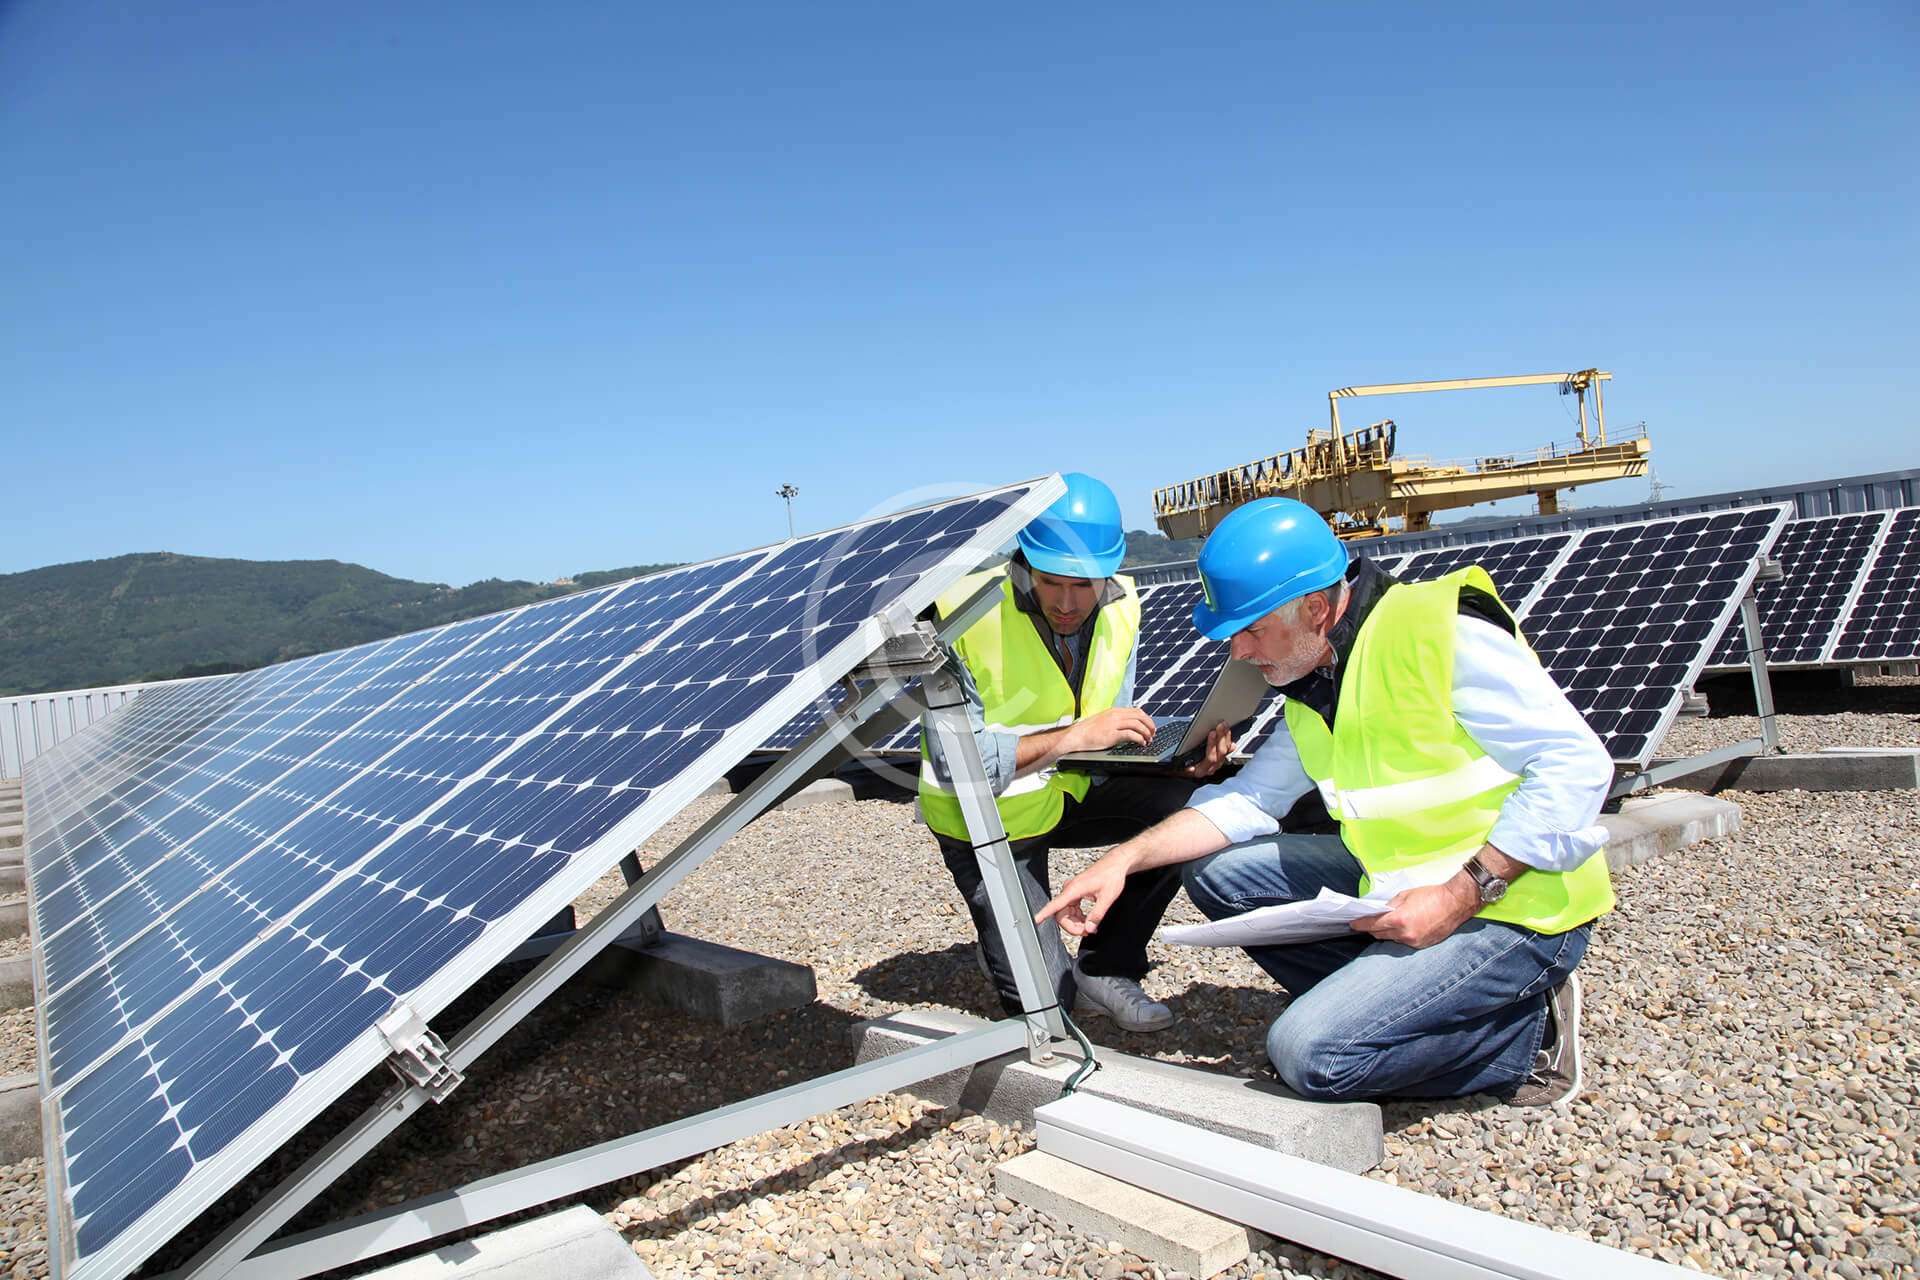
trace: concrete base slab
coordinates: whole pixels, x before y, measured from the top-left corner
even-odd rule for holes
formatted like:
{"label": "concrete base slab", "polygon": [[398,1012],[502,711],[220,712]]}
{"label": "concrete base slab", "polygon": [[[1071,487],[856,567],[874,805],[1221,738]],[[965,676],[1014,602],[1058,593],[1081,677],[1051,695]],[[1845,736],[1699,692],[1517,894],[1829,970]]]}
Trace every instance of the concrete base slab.
{"label": "concrete base slab", "polygon": [[9,1165],[44,1154],[41,1129],[41,1113],[37,1077],[29,1073],[0,1078],[0,1165]]}
{"label": "concrete base slab", "polygon": [[807,808],[817,805],[851,803],[854,799],[854,789],[851,784],[834,778],[823,778],[807,785],[782,801],[778,807],[784,810]]}
{"label": "concrete base slab", "polygon": [[1607,856],[1610,869],[1617,872],[1705,840],[1736,834],[1741,829],[1742,815],[1737,803],[1704,795],[1661,795],[1624,800],[1618,814],[1603,814],[1599,821],[1609,832]]}
{"label": "concrete base slab", "polygon": [[29,933],[28,911],[26,900],[22,898],[11,902],[0,902],[0,940],[11,939]]}
{"label": "concrete base slab", "polygon": [[[1175,1119],[1277,1151],[1356,1173],[1375,1167],[1384,1156],[1381,1110],[1372,1103],[1325,1103],[1304,1101],[1272,1082],[1238,1078],[1100,1049],[1101,1068],[1083,1081],[1079,1091]],[[1032,1126],[1035,1108],[1057,1100],[1068,1077],[1080,1064],[1077,1049],[1046,1068],[1032,1064],[1022,1052],[920,1082],[910,1091],[933,1102],[983,1114],[1001,1124]],[[857,1061],[865,1062],[984,1025],[981,1019],[945,1010],[913,1010],[855,1025]]]}
{"label": "concrete base slab", "polygon": [[28,955],[0,958],[0,1011],[16,1009],[31,1006],[34,1002],[31,959]]}
{"label": "concrete base slab", "polygon": [[0,867],[12,867],[19,868],[24,866],[24,850],[21,846],[0,851]]}
{"label": "concrete base slab", "polygon": [[585,1205],[574,1207],[513,1225],[487,1235],[452,1244],[365,1275],[365,1280],[609,1280],[650,1280],[651,1274],[619,1233]]}
{"label": "concrete base slab", "polygon": [[17,863],[13,865],[0,865],[0,895],[7,895],[25,892],[26,882],[24,866]]}
{"label": "concrete base slab", "polygon": [[632,991],[668,1007],[729,1026],[739,1025],[778,1011],[806,1006],[818,996],[812,968],[668,931],[654,944],[638,949],[619,942],[608,947],[582,970],[582,978],[599,985]]}
{"label": "concrete base slab", "polygon": [[1764,792],[1790,790],[1819,791],[1888,791],[1920,789],[1920,750],[1879,748],[1871,749],[1834,748],[1812,753],[1767,754],[1732,761],[1667,781],[1670,787],[1699,791],[1738,790]]}
{"label": "concrete base slab", "polygon": [[1035,1149],[995,1168],[995,1189],[1007,1197],[1104,1240],[1115,1241],[1144,1260],[1204,1280],[1246,1258],[1268,1242],[1260,1233]]}

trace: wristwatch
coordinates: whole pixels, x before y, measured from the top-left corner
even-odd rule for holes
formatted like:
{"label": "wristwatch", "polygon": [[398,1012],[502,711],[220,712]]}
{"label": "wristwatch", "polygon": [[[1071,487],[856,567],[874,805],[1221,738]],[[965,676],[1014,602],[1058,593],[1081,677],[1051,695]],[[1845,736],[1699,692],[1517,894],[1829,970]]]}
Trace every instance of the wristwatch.
{"label": "wristwatch", "polygon": [[1508,882],[1483,865],[1477,853],[1465,863],[1465,869],[1477,885],[1480,903],[1484,906],[1491,905],[1499,901],[1508,890]]}

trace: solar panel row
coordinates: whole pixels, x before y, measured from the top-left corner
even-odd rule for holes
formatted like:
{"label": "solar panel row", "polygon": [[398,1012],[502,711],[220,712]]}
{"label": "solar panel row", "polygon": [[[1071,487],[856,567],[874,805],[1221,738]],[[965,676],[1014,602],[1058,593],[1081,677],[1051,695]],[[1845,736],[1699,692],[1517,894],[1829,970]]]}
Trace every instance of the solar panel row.
{"label": "solar panel row", "polygon": [[[1860,590],[1891,516],[1888,511],[1800,518],[1789,523],[1773,554],[1783,570],[1780,578],[1760,583],[1756,591],[1766,661],[1770,667],[1816,665],[1829,661],[1851,606]],[[1731,629],[1713,657],[1714,667],[1742,666],[1748,659],[1748,643],[1741,629]]]}
{"label": "solar panel row", "polygon": [[1839,662],[1880,661],[1912,661],[1920,658],[1920,506],[1893,511],[1829,654],[1829,660]]}
{"label": "solar panel row", "polygon": [[[1785,507],[1766,507],[1630,523],[1438,549],[1409,556],[1368,557],[1404,581],[1428,581],[1468,564],[1481,564],[1525,626],[1529,641],[1618,761],[1644,765],[1677,714],[1684,695],[1703,670],[1710,644],[1734,645],[1739,602],[1785,521]],[[1228,645],[1203,638],[1191,627],[1191,611],[1202,590],[1197,580],[1144,587],[1135,701],[1158,720],[1195,715],[1227,658]],[[1258,749],[1277,722],[1278,700],[1265,699],[1238,746],[1243,755]],[[910,724],[881,747],[917,751],[917,725]]]}
{"label": "solar panel row", "polygon": [[69,1276],[123,1275],[386,1054],[374,1023],[400,1002],[429,1018],[873,646],[882,610],[914,611],[1001,546],[1060,486],[1047,480],[459,624],[229,678],[159,691],[35,761],[25,783],[35,824],[26,860],[46,988],[41,997],[43,1079],[57,1119],[59,1163],[49,1180]]}

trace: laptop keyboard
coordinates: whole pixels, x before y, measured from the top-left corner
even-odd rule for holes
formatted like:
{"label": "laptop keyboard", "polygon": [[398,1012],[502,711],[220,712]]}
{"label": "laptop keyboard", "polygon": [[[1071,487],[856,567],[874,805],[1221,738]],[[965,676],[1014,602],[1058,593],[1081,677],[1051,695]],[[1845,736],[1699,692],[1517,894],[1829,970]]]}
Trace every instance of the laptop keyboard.
{"label": "laptop keyboard", "polygon": [[1104,754],[1114,756],[1157,758],[1176,748],[1184,737],[1192,718],[1181,718],[1166,722],[1158,726],[1152,739],[1148,744],[1124,743],[1108,748]]}

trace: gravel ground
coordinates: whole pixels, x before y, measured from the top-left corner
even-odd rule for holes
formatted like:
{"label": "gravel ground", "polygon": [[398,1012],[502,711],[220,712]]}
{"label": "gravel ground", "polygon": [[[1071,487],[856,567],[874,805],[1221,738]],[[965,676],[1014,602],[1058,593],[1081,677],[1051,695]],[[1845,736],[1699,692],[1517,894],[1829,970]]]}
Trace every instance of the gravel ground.
{"label": "gravel ground", "polygon": [[[1620,909],[1599,929],[1587,962],[1587,1090],[1566,1112],[1522,1111],[1488,1099],[1386,1106],[1387,1158],[1373,1176],[1596,1240],[1729,1275],[1914,1276],[1920,1171],[1916,1132],[1915,958],[1920,949],[1920,814],[1911,794],[1741,795],[1746,832],[1638,868],[1619,879]],[[562,991],[481,1062],[451,1104],[418,1115],[304,1216],[311,1225],[648,1126],[849,1064],[854,1021],[916,1004],[990,1014],[987,991],[971,964],[969,925],[930,843],[904,804],[874,801],[772,814],[732,842],[665,902],[669,927],[815,965],[820,1001],[731,1033],[584,984]],[[991,1168],[1032,1145],[1030,1134],[886,1096],[586,1195],[626,1235],[657,1276],[1160,1275],[1138,1259],[993,1195]],[[1256,1067],[1263,1028],[1281,999],[1241,955],[1157,948],[1148,990],[1172,1004],[1181,1021],[1163,1037],[1129,1037],[1096,1018],[1085,1029],[1103,1044],[1232,1073]],[[1792,713],[1782,718],[1789,744],[1920,742],[1920,687],[1856,690],[1843,729]],[[45,1275],[39,1161],[0,1170],[0,1275]],[[375,1095],[377,1076],[343,1100],[148,1268],[170,1266]],[[1227,1275],[1347,1277],[1367,1272],[1286,1248],[1258,1255]],[[30,1056],[31,1019],[0,1021],[0,1065]],[[503,972],[437,1020],[445,1034],[508,984]],[[661,850],[720,804],[702,800],[652,843]],[[1682,725],[1742,737],[1734,716]],[[589,910],[618,890],[612,876],[580,901]],[[1093,855],[1062,855],[1056,878]],[[1169,918],[1198,918],[1182,898]]]}

